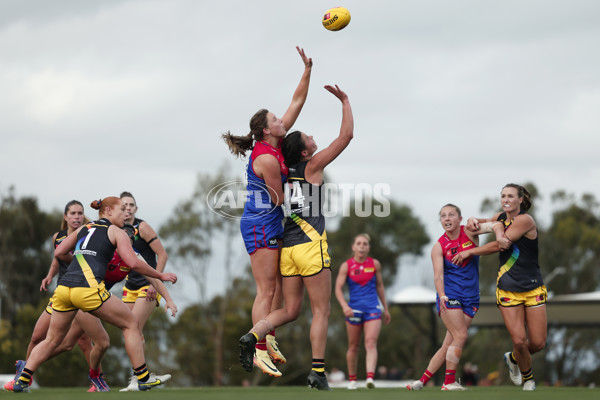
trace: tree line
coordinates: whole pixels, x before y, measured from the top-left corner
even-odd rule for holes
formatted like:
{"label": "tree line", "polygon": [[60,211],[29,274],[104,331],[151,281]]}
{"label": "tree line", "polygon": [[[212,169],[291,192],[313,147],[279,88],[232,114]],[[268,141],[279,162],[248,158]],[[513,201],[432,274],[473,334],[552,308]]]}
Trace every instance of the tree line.
{"label": "tree line", "polygon": [[[144,330],[148,366],[160,366],[160,373],[173,373],[172,384],[185,386],[258,384],[263,385],[303,385],[311,360],[308,336],[311,314],[307,299],[299,319],[277,330],[277,340],[288,361],[281,369],[284,375],[277,379],[264,376],[257,370],[250,375],[239,366],[237,340],[251,326],[251,311],[255,288],[248,261],[241,266],[235,254],[240,242],[238,220],[225,218],[213,212],[206,201],[207,195],[217,184],[235,179],[224,167],[214,174],[198,174],[196,185],[188,198],[181,200],[159,232],[169,254],[168,269],[194,281],[199,299],[181,311],[176,321],[169,320],[160,308],[155,311]],[[14,373],[14,360],[23,358],[34,324],[48,301],[49,294],[39,292],[39,284],[48,271],[52,255],[51,235],[58,230],[62,216],[60,211],[47,212],[40,209],[35,197],[18,197],[11,187],[7,193],[0,193],[0,373]],[[548,288],[555,294],[570,294],[598,290],[600,286],[600,224],[599,202],[590,194],[579,197],[560,191],[550,195],[554,209],[549,227],[539,226],[540,265],[544,276],[560,266],[566,272],[554,278]],[[339,265],[350,256],[350,246],[355,234],[366,232],[372,236],[371,255],[381,261],[385,286],[390,286],[403,265],[401,261],[404,255],[427,256],[432,239],[427,234],[424,226],[409,206],[391,201],[389,218],[358,217],[354,212],[336,221],[328,236],[334,277]],[[543,381],[572,385],[600,381],[600,328],[577,329],[550,326],[547,349],[534,358],[534,369]],[[417,378],[436,349],[424,332],[431,323],[432,309],[419,307],[410,310],[411,319],[398,307],[391,307],[392,323],[383,327],[379,341],[379,365],[384,365],[404,379]],[[497,383],[508,383],[501,355],[512,346],[505,328],[472,329],[462,359],[478,365],[481,376],[498,374]],[[41,386],[87,385],[87,367],[80,350],[76,349],[45,363],[35,375]],[[343,313],[333,297],[332,302],[325,369],[335,367],[345,370],[346,336]],[[130,372],[120,331],[107,325],[112,345],[104,360],[103,367],[111,385],[125,385]],[[494,295],[498,256],[481,257],[480,279],[482,295]],[[226,276],[225,283],[218,294],[209,298],[207,289],[217,268]],[[498,208],[498,199],[483,199],[481,215],[489,215]],[[536,201],[541,197],[535,185],[528,183],[528,187],[534,199],[534,215]],[[364,373],[364,353],[359,362],[359,379]],[[437,323],[437,338],[443,338],[443,324]],[[233,207],[227,211],[231,216],[242,211]]]}

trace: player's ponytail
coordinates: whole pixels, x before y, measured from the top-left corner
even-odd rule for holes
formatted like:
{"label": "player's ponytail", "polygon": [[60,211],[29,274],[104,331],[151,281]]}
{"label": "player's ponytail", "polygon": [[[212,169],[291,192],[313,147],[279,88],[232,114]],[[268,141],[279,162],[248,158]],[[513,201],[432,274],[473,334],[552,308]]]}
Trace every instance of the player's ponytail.
{"label": "player's ponytail", "polygon": [[101,210],[100,209],[102,205],[102,199],[98,199],[100,200],[95,200],[91,202],[90,207],[97,210]]}
{"label": "player's ponytail", "polygon": [[102,217],[106,214],[106,209],[115,207],[116,206],[120,206],[121,202],[121,198],[111,196],[106,198],[92,201],[90,205],[93,209],[99,210],[99,216]]}
{"label": "player's ponytail", "polygon": [[521,186],[520,186],[523,199],[522,203],[521,204],[521,211],[526,212],[531,208],[532,204],[531,196],[529,192],[525,187]]}
{"label": "player's ponytail", "polygon": [[523,186],[513,183],[509,183],[504,186],[504,188],[510,187],[516,189],[518,194],[518,197],[523,199],[521,203],[520,208],[521,213],[525,213],[529,211],[532,206],[531,196],[528,190]]}
{"label": "player's ponytail", "polygon": [[244,136],[238,136],[232,135],[229,131],[221,136],[229,148],[230,152],[237,157],[241,156],[245,157],[247,151],[253,149],[255,141],[259,141],[263,140],[264,133],[263,130],[268,128],[268,121],[267,119],[268,109],[261,109],[254,114],[250,121],[250,132]]}

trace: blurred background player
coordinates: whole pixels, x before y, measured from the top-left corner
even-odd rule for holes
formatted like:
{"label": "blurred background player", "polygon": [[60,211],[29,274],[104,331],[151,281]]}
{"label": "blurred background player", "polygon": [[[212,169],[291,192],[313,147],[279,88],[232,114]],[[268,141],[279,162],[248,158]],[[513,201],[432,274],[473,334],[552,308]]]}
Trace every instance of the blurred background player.
{"label": "blurred background player", "polygon": [[[135,217],[138,210],[137,202],[131,192],[125,191],[119,195],[126,207],[125,222],[133,226],[135,230],[133,246],[137,253],[141,255],[146,263],[159,272],[164,272],[168,258],[167,253],[160,239],[150,224],[146,221]],[[143,330],[151,314],[160,304],[161,297],[145,276],[135,271],[131,271],[127,276],[122,295],[122,299],[132,311],[139,323],[143,338]],[[131,375],[128,386],[122,391],[134,391],[138,390],[136,375]]]}
{"label": "blurred background player", "polygon": [[[348,337],[348,349],[346,354],[349,384],[348,389],[356,389],[358,354],[361,336],[364,330],[364,341],[366,352],[366,367],[367,377],[366,382],[367,388],[375,388],[374,380],[378,357],[377,343],[382,323],[382,313],[384,323],[388,325],[391,319],[385,296],[385,290],[381,273],[381,266],[379,261],[368,256],[370,249],[370,236],[366,234],[359,234],[354,239],[352,246],[353,257],[344,262],[340,267],[335,284],[335,294],[346,319],[346,326]],[[349,302],[345,300],[343,290],[344,284],[348,284],[349,294]]]}

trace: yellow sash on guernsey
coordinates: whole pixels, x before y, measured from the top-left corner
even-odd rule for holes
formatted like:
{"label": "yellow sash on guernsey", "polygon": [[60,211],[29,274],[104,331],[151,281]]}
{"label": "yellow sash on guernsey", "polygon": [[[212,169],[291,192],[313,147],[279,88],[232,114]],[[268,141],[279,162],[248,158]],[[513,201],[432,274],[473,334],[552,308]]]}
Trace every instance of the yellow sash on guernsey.
{"label": "yellow sash on guernsey", "polygon": [[297,215],[293,213],[290,217],[300,228],[309,238],[312,241],[327,240],[327,239],[325,230],[323,236],[317,232],[314,227],[304,220]]}

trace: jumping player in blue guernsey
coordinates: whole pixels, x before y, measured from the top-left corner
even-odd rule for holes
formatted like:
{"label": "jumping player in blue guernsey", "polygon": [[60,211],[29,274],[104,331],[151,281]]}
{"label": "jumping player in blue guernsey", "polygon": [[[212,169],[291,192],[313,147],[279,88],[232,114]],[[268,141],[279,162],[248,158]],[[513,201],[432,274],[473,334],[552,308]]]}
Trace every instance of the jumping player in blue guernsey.
{"label": "jumping player in blue guernsey", "polygon": [[280,182],[278,186],[282,187],[287,178],[288,169],[284,162],[280,147],[281,140],[278,140],[277,148],[264,141],[255,142],[246,170],[247,184],[247,197],[241,222],[241,231],[248,253],[253,254],[260,248],[278,249],[278,240],[283,239],[283,211],[277,198],[273,200],[267,186],[265,179],[258,176],[254,168],[255,159],[263,155],[272,155],[279,164]]}
{"label": "jumping player in blue guernsey", "polygon": [[[479,256],[475,255],[463,259],[460,254],[467,251],[471,251],[479,245],[478,234],[492,232],[492,223],[488,223],[475,232],[465,230],[461,224],[462,218],[460,209],[452,204],[447,204],[440,210],[439,217],[445,232],[434,245],[431,252],[434,274],[434,281],[437,293],[436,300],[438,313],[447,329],[442,346],[431,359],[426,370],[420,379],[413,382],[406,387],[410,390],[420,390],[445,363],[446,367],[445,379],[441,389],[451,391],[461,391],[466,389],[455,380],[456,370],[465,344],[468,336],[468,329],[479,307]],[[492,242],[478,248],[477,254],[490,254],[497,251],[497,242]]]}
{"label": "jumping player in blue guernsey", "polygon": [[[256,294],[252,311],[252,320],[253,324],[265,318],[270,312],[283,307],[283,297],[281,289],[281,275],[279,271],[279,261],[283,232],[283,213],[280,207],[284,200],[283,185],[288,173],[280,148],[281,142],[298,117],[307,97],[312,67],[312,59],[306,56],[303,49],[296,47],[305,67],[302,77],[293,95],[291,104],[281,118],[268,110],[262,109],[255,113],[250,122],[250,133],[245,136],[235,136],[228,132],[222,136],[232,153],[237,156],[245,157],[248,150],[252,150],[247,167],[247,198],[240,226],[243,239],[250,258],[251,266],[256,285]],[[277,377],[282,375],[273,362],[285,363],[286,359],[279,350],[275,338],[275,331],[271,330],[266,336],[256,343],[253,365],[261,369],[264,373]],[[270,81],[265,83],[266,90],[272,90],[274,83]],[[251,363],[246,368],[249,373],[252,369]]]}

